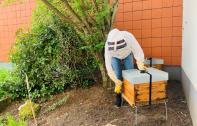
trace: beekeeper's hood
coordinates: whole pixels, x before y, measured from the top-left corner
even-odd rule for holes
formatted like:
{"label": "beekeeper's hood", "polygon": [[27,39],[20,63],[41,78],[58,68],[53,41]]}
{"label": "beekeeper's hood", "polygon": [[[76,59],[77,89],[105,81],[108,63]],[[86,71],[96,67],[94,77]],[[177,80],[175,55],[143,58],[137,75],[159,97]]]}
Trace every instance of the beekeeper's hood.
{"label": "beekeeper's hood", "polygon": [[107,41],[106,45],[107,44],[108,51],[109,51],[111,55],[118,58],[122,58],[126,56],[124,55],[128,55],[129,52],[128,51],[127,43],[125,39],[124,40],[124,36],[123,32],[122,32],[117,29],[114,29],[110,31],[108,35]]}

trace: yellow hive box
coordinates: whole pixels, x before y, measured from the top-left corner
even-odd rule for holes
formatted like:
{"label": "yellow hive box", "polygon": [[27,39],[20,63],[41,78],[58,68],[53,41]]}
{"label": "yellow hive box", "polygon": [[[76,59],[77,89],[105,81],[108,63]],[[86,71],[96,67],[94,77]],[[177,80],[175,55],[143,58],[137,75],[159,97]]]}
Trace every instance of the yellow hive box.
{"label": "yellow hive box", "polygon": [[[135,69],[131,69],[133,70],[127,70],[123,71],[123,77],[124,81],[123,88],[123,98],[132,106],[140,106],[149,104],[149,96],[150,76],[146,73],[139,73],[141,72]],[[151,75],[152,73],[152,92],[151,90],[152,95],[151,98],[153,103],[161,102],[167,99],[167,87],[168,73],[154,68],[148,68],[147,72],[148,71]]]}

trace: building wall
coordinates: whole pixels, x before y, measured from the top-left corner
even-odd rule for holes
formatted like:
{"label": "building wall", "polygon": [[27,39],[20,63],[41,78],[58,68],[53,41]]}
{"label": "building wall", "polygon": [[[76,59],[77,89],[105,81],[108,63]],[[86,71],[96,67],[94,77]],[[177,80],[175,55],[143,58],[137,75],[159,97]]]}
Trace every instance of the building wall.
{"label": "building wall", "polygon": [[183,3],[184,10],[183,11],[183,29],[184,27],[183,34],[183,40],[182,63],[182,80],[185,93],[190,111],[194,126],[197,126],[197,55],[196,57],[197,51],[197,44],[196,40],[197,28],[197,15],[196,17],[197,7],[196,9],[197,1],[195,0],[184,0]]}
{"label": "building wall", "polygon": [[[7,62],[10,49],[15,41],[15,32],[16,32],[18,28],[27,28],[29,25],[31,20],[30,20],[32,13],[32,9],[34,8],[35,4],[33,0],[26,0],[26,2],[20,3],[15,3],[11,5],[7,6],[0,6],[0,62]],[[1,3],[2,0],[0,0]]]}
{"label": "building wall", "polygon": [[150,56],[154,57],[163,58],[166,65],[181,65],[181,53],[182,47],[181,49],[182,43],[181,45],[182,39],[182,0],[120,0],[120,4],[116,18],[115,26],[122,30],[126,30],[134,34],[139,42],[143,48],[146,57],[150,57]]}
{"label": "building wall", "polygon": [[[121,30],[127,30],[135,35],[137,39],[143,48],[146,57],[150,57],[150,56],[154,57],[163,58],[166,65],[181,65],[181,57],[182,25],[182,0],[119,0],[120,2],[116,19],[115,26]],[[0,7],[0,19],[0,61],[8,61],[8,57],[9,51],[11,47],[14,42],[16,29],[20,27],[25,27],[30,24],[30,20],[33,7],[34,9],[35,3],[31,0],[27,0],[27,2],[22,4],[18,3],[12,5],[8,7]]]}

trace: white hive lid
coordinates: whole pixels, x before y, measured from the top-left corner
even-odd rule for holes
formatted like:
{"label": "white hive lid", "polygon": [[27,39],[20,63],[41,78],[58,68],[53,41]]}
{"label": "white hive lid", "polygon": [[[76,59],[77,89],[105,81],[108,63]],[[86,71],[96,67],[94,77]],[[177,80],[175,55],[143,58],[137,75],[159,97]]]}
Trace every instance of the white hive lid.
{"label": "white hive lid", "polygon": [[[128,70],[124,70],[122,71],[123,77],[123,78],[127,80],[132,84],[138,84],[145,83],[149,83],[150,79],[150,76],[146,73],[140,73],[140,71],[136,69],[132,69]],[[168,73],[154,68],[147,68],[147,70],[151,75],[152,73],[152,82],[163,81],[167,81],[168,79]]]}
{"label": "white hive lid", "polygon": [[[162,59],[156,58],[152,58],[152,64],[164,64],[164,60]],[[146,64],[150,64],[150,60],[148,59],[146,59],[144,63]]]}

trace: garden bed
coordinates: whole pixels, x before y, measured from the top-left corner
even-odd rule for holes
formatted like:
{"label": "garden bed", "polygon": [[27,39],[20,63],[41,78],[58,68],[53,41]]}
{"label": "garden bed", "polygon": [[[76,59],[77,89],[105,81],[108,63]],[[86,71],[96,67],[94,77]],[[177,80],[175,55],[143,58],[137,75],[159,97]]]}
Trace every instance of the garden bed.
{"label": "garden bed", "polygon": [[[127,104],[123,107],[119,109],[115,108],[113,104],[114,98],[113,91],[106,91],[101,87],[97,85],[89,89],[82,89],[72,90],[55,96],[50,100],[46,102],[41,104],[41,111],[37,118],[38,122],[41,126],[46,126],[50,125],[55,126],[88,126],[92,125],[97,126],[104,126],[108,124],[112,124],[116,126],[132,126],[134,123],[135,116],[131,107]],[[168,98],[169,100],[167,104],[168,106],[168,121],[165,121],[165,106],[162,104],[153,106],[153,108],[151,109],[144,107],[139,108],[138,121],[138,126],[192,126],[191,120],[185,99],[183,95],[181,84],[176,82],[170,82],[168,86]],[[46,109],[59,99],[61,99],[69,94],[69,98],[66,103],[52,111],[45,113]],[[13,102],[11,106],[10,106],[2,113],[0,115],[5,115],[6,112],[9,112],[15,115],[17,115],[18,110],[17,110],[19,106],[24,103]],[[33,120],[28,122],[30,126],[35,125]]]}

